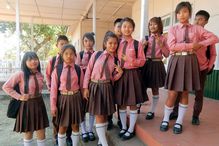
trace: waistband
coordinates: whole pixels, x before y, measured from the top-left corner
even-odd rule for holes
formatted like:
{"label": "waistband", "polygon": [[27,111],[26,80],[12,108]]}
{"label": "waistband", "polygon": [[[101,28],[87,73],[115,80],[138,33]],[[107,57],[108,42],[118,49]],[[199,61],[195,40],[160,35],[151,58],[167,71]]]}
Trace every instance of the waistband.
{"label": "waistband", "polygon": [[42,94],[39,94],[35,95],[30,95],[29,97],[30,99],[42,97]]}
{"label": "waistband", "polygon": [[72,91],[61,91],[60,94],[63,95],[73,95],[79,92],[79,88],[78,90]]}
{"label": "waistband", "polygon": [[186,51],[182,52],[177,52],[172,54],[172,55],[177,56],[184,56],[194,54],[193,52],[188,51],[184,52]]}
{"label": "waistband", "polygon": [[160,58],[146,58],[146,61],[162,61],[162,59]]}
{"label": "waistband", "polygon": [[110,80],[95,80],[91,79],[91,82],[98,83],[110,83],[112,81]]}

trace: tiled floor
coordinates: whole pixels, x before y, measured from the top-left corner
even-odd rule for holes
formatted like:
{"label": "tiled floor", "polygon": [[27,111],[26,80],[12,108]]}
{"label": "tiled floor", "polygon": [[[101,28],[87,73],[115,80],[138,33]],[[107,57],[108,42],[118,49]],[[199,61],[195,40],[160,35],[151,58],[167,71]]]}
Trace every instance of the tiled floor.
{"label": "tiled floor", "polygon": [[[138,119],[136,127],[136,133],[139,138],[145,143],[149,146],[219,146],[219,101],[206,98],[204,100],[204,104],[202,112],[200,118],[201,123],[198,127],[191,124],[191,119],[193,110],[194,96],[190,94],[189,101],[189,106],[186,114],[184,119],[183,128],[183,133],[177,135],[173,134],[172,128],[175,121],[170,121],[170,129],[166,132],[160,132],[159,127],[162,120],[163,114],[164,104],[166,100],[167,96],[167,91],[161,88],[160,93],[160,98],[157,109],[155,117],[153,120],[145,120],[145,116],[150,106],[151,100],[144,105],[143,105],[141,109],[141,113]],[[149,90],[149,94],[151,98],[151,96]]]}

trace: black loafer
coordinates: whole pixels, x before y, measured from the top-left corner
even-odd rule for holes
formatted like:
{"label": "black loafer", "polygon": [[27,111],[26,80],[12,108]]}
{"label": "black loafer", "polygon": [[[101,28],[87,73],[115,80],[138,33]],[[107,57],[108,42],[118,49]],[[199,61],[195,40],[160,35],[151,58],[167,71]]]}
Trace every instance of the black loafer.
{"label": "black loafer", "polygon": [[87,142],[89,141],[89,138],[87,133],[84,133],[80,136],[82,137],[82,141],[86,143]]}
{"label": "black loafer", "polygon": [[178,118],[178,114],[174,112],[172,112],[169,117],[169,120],[176,120]]}
{"label": "black loafer", "polygon": [[[165,121],[162,121],[160,127],[160,131],[163,131],[164,132],[168,130],[169,128],[169,122]],[[163,123],[166,123],[164,126]]]}
{"label": "black loafer", "polygon": [[96,138],[93,132],[90,132],[88,133],[89,141],[94,141]]}
{"label": "black loafer", "polygon": [[66,140],[66,145],[68,146],[72,146],[72,141],[71,137],[67,137]]}
{"label": "black loafer", "polygon": [[148,112],[146,116],[146,120],[152,120],[154,117],[154,113],[150,112]]}
{"label": "black loafer", "polygon": [[192,119],[192,125],[200,125],[200,122],[199,117],[197,117],[193,116]]}
{"label": "black loafer", "polygon": [[[119,132],[118,137],[120,138],[125,134],[127,130],[125,129],[123,129]],[[121,132],[122,131],[124,132]]]}
{"label": "black loafer", "polygon": [[108,120],[107,130],[109,130],[113,129],[113,121],[111,119],[109,122]]}
{"label": "black loafer", "polygon": [[133,136],[134,138],[134,134],[135,135],[133,131],[132,133],[128,131],[125,132],[130,134],[127,136],[124,134],[121,138],[123,141],[131,139]]}
{"label": "black loafer", "polygon": [[[181,134],[182,132],[182,125],[178,123],[175,123],[173,129],[173,133],[176,134]],[[178,124],[179,128],[175,126],[177,126]]]}

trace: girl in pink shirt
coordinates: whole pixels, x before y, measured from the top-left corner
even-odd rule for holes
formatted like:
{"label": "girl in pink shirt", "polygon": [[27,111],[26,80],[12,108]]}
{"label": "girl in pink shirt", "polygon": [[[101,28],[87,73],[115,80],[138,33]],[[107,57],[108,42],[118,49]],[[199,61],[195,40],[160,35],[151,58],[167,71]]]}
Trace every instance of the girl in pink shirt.
{"label": "girl in pink shirt", "polygon": [[[85,33],[82,39],[84,50],[79,52],[77,55],[77,57],[76,64],[80,66],[84,72],[85,73],[90,59],[92,54],[94,53],[94,49],[93,48],[95,43],[94,34],[93,32],[88,32],[86,33]],[[95,136],[93,131],[94,121],[95,120],[94,115],[89,114],[89,126],[87,131],[86,128],[86,117],[80,125],[81,127],[82,137],[82,141],[84,142],[93,141],[95,140]],[[88,111],[88,105],[89,105],[87,100],[85,98],[83,102],[84,113],[85,115]]]}
{"label": "girl in pink shirt", "polygon": [[92,56],[89,62],[85,75],[84,84],[83,83],[84,91],[84,96],[88,101],[89,99],[89,106],[88,110],[90,114],[95,115],[96,121],[96,129],[99,140],[98,145],[107,146],[108,146],[108,144],[106,138],[107,116],[113,114],[115,111],[115,106],[113,92],[113,85],[112,87],[113,82],[119,79],[123,72],[120,67],[116,65],[117,59],[116,61],[115,54],[118,44],[118,39],[116,35],[112,32],[108,31],[110,32],[107,32],[104,38],[103,47],[104,45],[104,51],[95,52]]}
{"label": "girl in pink shirt", "polygon": [[163,56],[168,57],[169,55],[169,50],[166,41],[166,37],[162,35],[163,31],[163,25],[160,17],[154,17],[150,19],[148,26],[149,32],[149,37],[147,41],[146,39],[144,43],[146,46],[146,50],[145,54],[147,59],[142,71],[143,81],[145,85],[146,89],[151,87],[153,96],[152,98],[153,100],[151,103],[151,107],[149,112],[147,113],[146,118],[148,120],[154,119],[154,115],[155,109],[159,99],[159,88],[164,86],[166,74],[164,64],[162,61]]}
{"label": "girl in pink shirt", "polygon": [[[79,66],[75,65],[76,53],[75,47],[69,44],[64,46],[63,47],[61,53],[62,58],[63,60],[63,64],[58,64],[52,74],[52,79],[50,99],[51,109],[51,113],[53,117],[59,116],[55,119],[59,120],[57,122],[59,125],[58,138],[58,142],[59,146],[65,146],[66,144],[66,136],[65,134],[68,126],[71,125],[72,131],[71,140],[72,138],[73,146],[77,146],[79,142],[79,125],[82,121],[84,118],[84,112],[82,107],[82,103],[83,99],[82,98],[80,89],[82,88],[83,82],[84,73],[83,72],[80,68]],[[57,102],[59,103],[57,107]]]}
{"label": "girl in pink shirt", "polygon": [[[33,132],[36,131],[37,139],[37,145],[40,146],[45,146],[45,128],[49,126],[49,123],[45,105],[42,96],[43,80],[43,76],[41,73],[40,62],[35,52],[26,52],[22,60],[22,62],[21,67],[22,71],[20,71],[11,76],[9,80],[3,85],[3,90],[9,95],[13,98],[18,99],[16,100],[21,100],[21,103],[19,111],[17,115],[15,125],[13,130],[20,133],[24,133],[24,146],[32,146],[33,144]],[[14,90],[14,87],[18,85],[18,87],[19,85],[20,93]]]}
{"label": "girl in pink shirt", "polygon": [[176,16],[179,21],[179,24],[174,26],[169,29],[168,34],[168,38],[167,42],[170,50],[171,57],[169,61],[167,75],[165,84],[165,88],[168,89],[168,98],[166,101],[164,112],[164,117],[162,122],[160,126],[160,131],[167,131],[169,127],[169,118],[170,114],[173,110],[174,103],[176,99],[177,93],[182,93],[178,110],[178,117],[175,124],[174,123],[173,132],[174,134],[178,134],[182,133],[182,127],[183,119],[187,109],[188,105],[188,95],[189,91],[200,90],[200,86],[199,67],[197,58],[195,52],[199,49],[215,43],[219,40],[217,37],[200,26],[190,24],[189,19],[192,13],[192,8],[190,2],[182,2],[177,5],[175,12]]}
{"label": "girl in pink shirt", "polygon": [[[116,104],[119,105],[119,111],[122,125],[122,129],[119,134],[119,135],[123,140],[127,140],[133,137],[134,135],[134,128],[137,118],[137,104],[142,103],[148,99],[146,92],[143,87],[143,83],[141,78],[140,76],[140,72],[139,67],[142,67],[146,61],[142,46],[142,44],[132,38],[132,34],[134,30],[135,26],[135,25],[134,21],[130,18],[126,17],[121,22],[121,30],[123,35],[117,52],[118,54],[118,58],[120,62],[120,65],[124,72],[121,78],[115,84],[115,96]],[[127,125],[126,121],[127,117],[126,110],[127,106],[130,106],[130,120],[129,129],[127,129]],[[137,49],[134,44],[136,41],[138,45]]]}

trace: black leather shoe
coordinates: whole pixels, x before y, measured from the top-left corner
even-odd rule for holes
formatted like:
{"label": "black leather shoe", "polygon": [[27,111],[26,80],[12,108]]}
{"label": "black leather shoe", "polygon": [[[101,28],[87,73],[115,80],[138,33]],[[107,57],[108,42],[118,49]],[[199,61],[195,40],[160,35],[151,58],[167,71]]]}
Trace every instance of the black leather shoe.
{"label": "black leather shoe", "polygon": [[[182,125],[178,123],[175,123],[173,129],[173,133],[176,134],[181,134],[182,132]],[[178,124],[179,128],[175,126],[177,126]]]}
{"label": "black leather shoe", "polygon": [[169,117],[169,120],[176,120],[178,118],[178,114],[174,112],[172,112]]}
{"label": "black leather shoe", "polygon": [[132,132],[126,131],[126,133],[130,134],[127,136],[124,134],[121,138],[123,141],[128,140],[134,137],[135,133],[134,135],[134,132],[130,133]]}
{"label": "black leather shoe", "polygon": [[97,144],[97,146],[102,146],[102,144]]}
{"label": "black leather shoe", "polygon": [[192,120],[192,125],[200,125],[200,122],[199,117],[194,117],[193,115]]}
{"label": "black leather shoe", "polygon": [[86,143],[87,142],[89,141],[89,138],[87,133],[84,133],[80,136],[82,137],[82,141]]}
{"label": "black leather shoe", "polygon": [[109,122],[108,120],[107,130],[109,130],[113,129],[113,121],[111,119]]}
{"label": "black leather shoe", "polygon": [[118,135],[120,139],[124,134],[125,134],[127,130],[126,129],[122,129],[119,133]]}
{"label": "black leather shoe", "polygon": [[154,113],[150,112],[148,112],[146,116],[146,120],[152,120],[154,117]]}
{"label": "black leather shoe", "polygon": [[68,146],[72,146],[72,141],[71,137],[67,137],[66,140],[66,145]]}
{"label": "black leather shoe", "polygon": [[122,129],[122,125],[121,121],[120,122],[118,119],[117,124],[120,129]]}
{"label": "black leather shoe", "polygon": [[[169,122],[165,121],[162,121],[160,127],[160,131],[163,131],[164,132],[168,130],[169,128]],[[164,125],[162,124],[167,123]]]}
{"label": "black leather shoe", "polygon": [[94,141],[96,138],[93,132],[90,132],[88,133],[89,141]]}

